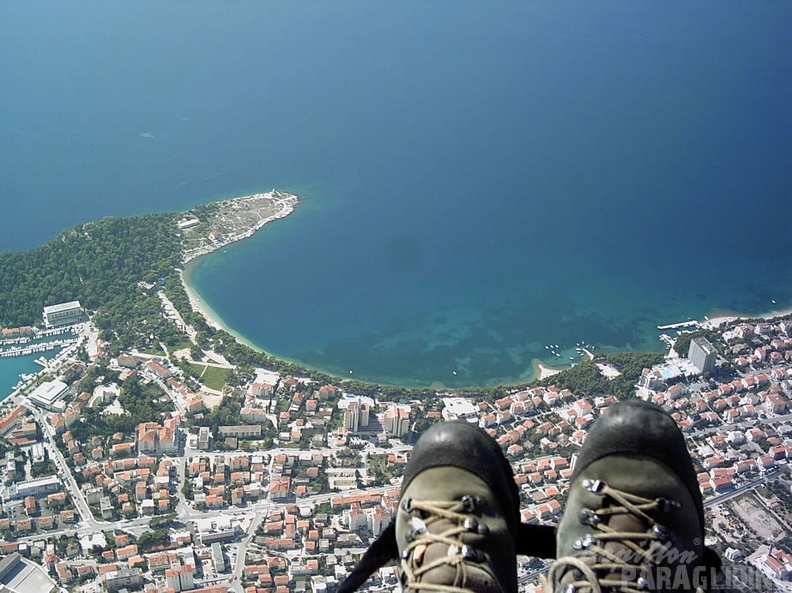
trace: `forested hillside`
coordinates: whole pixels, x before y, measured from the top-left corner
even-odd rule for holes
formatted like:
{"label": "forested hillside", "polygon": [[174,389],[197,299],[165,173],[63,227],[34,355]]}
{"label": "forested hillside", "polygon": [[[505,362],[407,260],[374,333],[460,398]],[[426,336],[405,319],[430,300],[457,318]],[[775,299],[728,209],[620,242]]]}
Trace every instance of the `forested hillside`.
{"label": "forested hillside", "polygon": [[179,266],[181,249],[174,214],[159,214],[122,218],[111,217],[77,226],[64,232],[51,241],[28,252],[0,252],[0,326],[7,327],[40,323],[44,306],[78,299],[86,309],[100,312],[100,317],[113,317],[122,327],[148,310],[144,293],[138,285],[140,281],[156,282],[170,274]]}

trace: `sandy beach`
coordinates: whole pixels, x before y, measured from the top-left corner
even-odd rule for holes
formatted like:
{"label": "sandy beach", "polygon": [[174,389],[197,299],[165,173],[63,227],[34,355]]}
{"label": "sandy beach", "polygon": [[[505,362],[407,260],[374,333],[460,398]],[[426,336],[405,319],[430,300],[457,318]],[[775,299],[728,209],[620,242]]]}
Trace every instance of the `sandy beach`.
{"label": "sandy beach", "polygon": [[540,362],[535,363],[535,367],[539,372],[534,374],[538,375],[539,380],[543,380],[547,378],[551,377],[560,373],[566,369],[557,369],[547,366]]}
{"label": "sandy beach", "polygon": [[247,339],[241,334],[226,326],[222,319],[206,302],[202,300],[190,285],[185,275],[185,271],[181,270],[179,276],[187,294],[192,310],[204,317],[208,325],[218,330],[224,330],[233,336],[239,342],[257,351],[261,351],[261,348]]}
{"label": "sandy beach", "polygon": [[192,310],[200,314],[210,326],[216,329],[224,329],[221,323],[221,319],[209,306],[204,303],[186,280],[184,270],[179,270],[179,276],[182,284],[188,297]]}
{"label": "sandy beach", "polygon": [[735,313],[724,313],[716,312],[713,317],[709,317],[700,325],[704,329],[716,329],[725,323],[729,323],[743,319],[770,319],[778,317],[782,317],[792,315],[792,308],[778,311],[771,311],[761,315],[751,315]]}
{"label": "sandy beach", "polygon": [[239,341],[255,348],[253,344],[225,326],[221,317],[204,302],[189,283],[189,263],[198,258],[235,242],[249,238],[268,223],[287,216],[292,213],[300,199],[294,194],[273,190],[269,192],[249,195],[218,202],[218,211],[214,216],[184,230],[183,243],[195,245],[189,249],[185,247],[182,258],[185,268],[179,271],[179,276],[193,310],[203,316],[211,327],[228,331]]}

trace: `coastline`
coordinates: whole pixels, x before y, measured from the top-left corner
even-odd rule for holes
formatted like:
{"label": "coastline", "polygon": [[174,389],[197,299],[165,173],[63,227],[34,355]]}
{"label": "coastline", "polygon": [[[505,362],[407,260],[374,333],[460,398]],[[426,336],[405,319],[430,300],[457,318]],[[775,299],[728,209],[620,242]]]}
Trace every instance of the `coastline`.
{"label": "coastline", "polygon": [[193,311],[199,314],[206,320],[207,324],[217,330],[222,329],[231,333],[223,324],[222,320],[216,312],[203,302],[188,281],[189,271],[186,268],[179,270],[179,278],[184,288]]}
{"label": "coastline", "polygon": [[[231,329],[217,312],[212,309],[200,296],[190,283],[191,267],[198,258],[218,250],[228,245],[251,237],[268,223],[291,215],[300,199],[294,194],[273,189],[269,192],[248,195],[221,201],[216,203],[221,213],[219,217],[208,222],[212,232],[216,232],[218,227],[230,228],[231,232],[226,232],[205,242],[199,247],[183,251],[182,257],[182,267],[179,271],[179,278],[184,288],[193,311],[199,314],[206,320],[207,324],[217,330],[223,330],[234,336],[236,340],[258,351],[264,351],[239,333]],[[266,207],[273,204],[277,206],[275,212]]]}
{"label": "coastline", "polygon": [[539,380],[543,380],[551,377],[563,372],[564,369],[554,368],[547,365],[537,360],[538,361],[534,361],[534,373],[532,378],[538,378]]}
{"label": "coastline", "polygon": [[[213,252],[232,243],[240,241],[250,237],[268,223],[287,216],[292,213],[299,202],[298,196],[273,189],[268,192],[248,195],[221,201],[215,203],[221,212],[220,216],[204,222],[195,219],[197,224],[184,227],[185,240],[197,240],[199,246],[183,250],[181,263],[184,265],[199,257]],[[198,233],[193,229],[203,230],[204,225],[211,227],[209,234],[198,239],[192,237]],[[277,210],[271,211],[268,207],[276,204]]]}
{"label": "coastline", "polygon": [[[243,335],[227,326],[219,315],[205,303],[199,297],[189,283],[189,272],[180,270],[180,278],[187,294],[193,310],[203,316],[209,325],[217,329],[221,329],[232,335],[241,343],[259,352],[265,352],[261,347],[253,343]],[[716,329],[724,324],[743,319],[768,319],[792,315],[792,308],[781,311],[775,311],[760,315],[754,315],[720,312],[714,317],[707,316],[707,320],[701,323],[701,327],[707,329]],[[554,367],[547,364],[538,359],[534,359],[532,363],[533,373],[513,385],[528,383],[534,380],[543,380],[559,374],[568,369],[568,366],[560,367]],[[321,369],[317,369],[324,373],[342,380],[347,378]],[[585,356],[590,359],[594,359],[594,353],[584,349]],[[304,364],[272,354],[277,358],[300,365]],[[378,380],[371,383],[383,383]],[[406,387],[411,386],[395,385]]]}
{"label": "coastline", "polygon": [[[249,238],[268,223],[291,214],[299,202],[297,195],[274,190],[264,193],[254,194],[217,202],[219,216],[214,219],[196,224],[194,228],[200,227],[203,242],[200,246],[190,249],[184,249],[182,259],[183,266],[179,273],[179,277],[188,297],[192,310],[202,316],[211,327],[228,332],[239,342],[259,352],[266,352],[263,348],[247,339],[243,334],[230,328],[219,314],[204,301],[190,282],[192,263],[202,256],[222,248],[230,243]],[[740,319],[768,319],[792,314],[792,308],[779,311],[773,311],[758,315],[748,315],[720,309],[713,310],[710,316],[704,315],[704,321],[698,322],[700,328],[715,329],[726,323],[730,323]],[[546,379],[567,370],[568,366],[556,367],[535,358],[531,366],[533,373],[520,379],[520,383]],[[275,354],[270,354],[280,359],[300,365],[304,364]],[[333,373],[320,369],[316,369],[333,377]],[[593,358],[592,352],[584,352],[589,359]],[[193,212],[186,212],[184,216],[190,216]],[[347,377],[337,376],[341,381]]]}
{"label": "coastline", "polygon": [[725,323],[729,323],[743,319],[765,319],[767,320],[778,317],[784,317],[792,314],[792,307],[776,311],[772,311],[758,315],[752,315],[720,310],[714,310],[712,316],[707,316],[706,320],[700,324],[703,329],[716,329]]}

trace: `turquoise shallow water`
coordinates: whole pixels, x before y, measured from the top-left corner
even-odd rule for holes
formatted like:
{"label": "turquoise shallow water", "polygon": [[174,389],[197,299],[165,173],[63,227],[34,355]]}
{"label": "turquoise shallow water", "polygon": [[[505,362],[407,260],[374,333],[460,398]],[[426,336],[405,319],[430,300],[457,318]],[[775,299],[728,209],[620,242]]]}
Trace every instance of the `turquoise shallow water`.
{"label": "turquoise shallow water", "polygon": [[[245,4],[223,5],[143,2],[111,7],[93,3],[0,6],[0,35],[8,62],[0,73],[0,99],[1,191],[14,224],[0,237],[0,249],[24,249],[49,239],[65,226],[106,215],[182,209],[208,201],[278,187],[307,196],[296,212],[246,241],[197,261],[190,271],[191,284],[233,330],[270,352],[344,376],[403,384],[483,385],[526,377],[534,359],[568,363],[579,340],[605,348],[659,348],[655,326],[726,309],[753,314],[792,305],[792,237],[789,233],[792,147],[792,49],[787,42],[792,15],[790,3],[733,3],[728,12],[703,1],[667,7],[623,2],[546,4],[424,3]],[[560,346],[561,358],[547,353],[550,344]]]}
{"label": "turquoise shallow water", "polygon": [[41,356],[41,352],[26,356],[0,358],[0,401],[4,399],[12,392],[14,387],[20,379],[20,375],[25,374],[37,373],[42,368],[33,361]]}

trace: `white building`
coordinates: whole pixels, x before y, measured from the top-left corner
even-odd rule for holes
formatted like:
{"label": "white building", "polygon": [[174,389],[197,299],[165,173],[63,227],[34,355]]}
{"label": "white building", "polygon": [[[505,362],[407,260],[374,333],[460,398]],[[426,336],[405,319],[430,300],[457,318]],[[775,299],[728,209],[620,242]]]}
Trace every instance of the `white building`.
{"label": "white building", "polygon": [[252,425],[224,426],[218,426],[218,435],[223,438],[228,437],[247,438],[260,437],[262,430],[262,424],[256,424]]}
{"label": "white building", "polygon": [[47,306],[43,308],[43,319],[46,326],[51,327],[73,324],[85,320],[85,313],[79,301],[73,301]]}
{"label": "white building", "polygon": [[211,435],[209,427],[200,427],[197,442],[197,448],[200,450],[209,450],[210,446]]}
{"label": "white building", "polygon": [[215,567],[215,571],[219,573],[224,572],[227,568],[223,552],[220,543],[216,542],[211,545],[212,560]]}
{"label": "white building", "polygon": [[357,432],[368,425],[370,421],[370,411],[374,408],[375,404],[374,400],[367,396],[363,396],[344,393],[338,403],[338,409],[344,411],[344,428],[351,432]]}
{"label": "white building", "polygon": [[442,411],[442,415],[445,421],[459,420],[469,418],[477,418],[477,411],[475,406],[469,401],[463,398],[455,397],[443,398],[444,407]]}
{"label": "white building", "polygon": [[362,428],[368,426],[370,419],[370,409],[368,404],[364,402],[352,402],[344,412],[344,428],[351,432],[357,432]]}
{"label": "white building", "polygon": [[194,217],[189,217],[191,218],[187,218],[179,220],[177,224],[180,230],[184,230],[196,226],[200,224],[200,220]]}
{"label": "white building", "polygon": [[715,366],[717,356],[717,352],[710,342],[706,338],[699,336],[691,340],[688,354],[688,358],[700,373],[704,373],[712,370]]}
{"label": "white building", "polygon": [[104,573],[100,578],[101,581],[107,591],[118,591],[119,589],[131,587],[139,587],[143,583],[142,573],[139,569],[121,568],[121,569]]}
{"label": "white building", "polygon": [[58,476],[49,476],[42,478],[11,484],[8,488],[8,492],[10,500],[20,500],[28,496],[40,497],[61,490],[63,486]]}
{"label": "white building", "polygon": [[45,409],[54,411],[58,411],[65,408],[65,404],[59,401],[65,396],[68,390],[68,386],[63,382],[58,380],[43,383],[37,387],[29,397],[29,400],[36,405]]}
{"label": "white building", "polygon": [[393,402],[389,407],[384,416],[384,427],[387,432],[399,438],[408,432],[410,423],[410,412],[408,406],[400,406]]}

